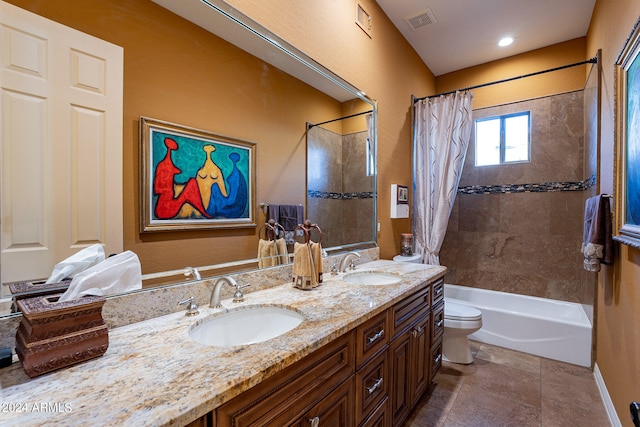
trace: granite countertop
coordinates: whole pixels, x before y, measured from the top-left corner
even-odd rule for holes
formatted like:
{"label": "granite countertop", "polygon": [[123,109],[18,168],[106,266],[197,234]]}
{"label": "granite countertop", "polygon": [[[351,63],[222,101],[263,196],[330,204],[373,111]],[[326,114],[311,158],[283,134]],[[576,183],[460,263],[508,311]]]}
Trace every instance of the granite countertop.
{"label": "granite countertop", "polygon": [[280,336],[261,343],[226,348],[206,346],[197,343],[188,336],[189,327],[199,320],[225,310],[200,307],[200,315],[189,317],[180,312],[109,330],[109,348],[103,356],[89,361],[31,379],[24,372],[19,362],[0,370],[0,425],[41,426],[129,425],[142,426],[183,425],[194,420],[326,344],[409,295],[423,283],[444,275],[446,267],[378,260],[361,265],[358,270],[379,269],[400,274],[404,277],[400,284],[381,286],[354,285],[342,280],[343,274],[334,276],[325,273],[325,282],[309,292],[296,289],[289,283],[245,295],[245,302],[236,304],[227,299],[222,302],[227,309],[252,305],[273,305],[290,307],[302,313],[305,319],[298,327]]}

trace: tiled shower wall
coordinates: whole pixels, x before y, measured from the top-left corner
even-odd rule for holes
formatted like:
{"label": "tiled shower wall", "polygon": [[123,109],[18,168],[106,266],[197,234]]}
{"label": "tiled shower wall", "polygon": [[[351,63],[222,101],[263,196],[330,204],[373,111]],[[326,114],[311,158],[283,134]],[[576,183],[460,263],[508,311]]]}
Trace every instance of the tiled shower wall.
{"label": "tiled shower wall", "polygon": [[308,163],[307,168],[308,184],[307,207],[311,221],[317,223],[323,231],[322,247],[328,247],[374,240],[371,220],[373,216],[373,178],[366,174],[366,142],[368,134],[366,131],[343,135],[316,126],[307,132]]}
{"label": "tiled shower wall", "polygon": [[474,119],[527,110],[531,111],[531,162],[507,165],[474,167],[475,150],[473,131],[457,196],[440,256],[441,264],[448,266],[447,283],[569,301],[593,305],[593,283],[583,270],[581,249],[584,200],[594,194],[595,173],[592,152],[593,129],[588,126],[596,109],[590,107],[594,94],[584,90],[473,111]]}

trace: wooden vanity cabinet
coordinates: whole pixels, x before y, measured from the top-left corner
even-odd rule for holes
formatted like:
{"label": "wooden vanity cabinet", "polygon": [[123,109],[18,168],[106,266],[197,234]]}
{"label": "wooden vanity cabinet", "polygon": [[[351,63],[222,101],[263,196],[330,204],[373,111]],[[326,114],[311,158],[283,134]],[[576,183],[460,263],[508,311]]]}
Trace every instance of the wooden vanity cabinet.
{"label": "wooden vanity cabinet", "polygon": [[433,285],[429,284],[393,306],[287,368],[222,405],[213,412],[213,425],[217,427],[272,426],[338,426],[381,427],[402,425],[417,402],[427,389],[440,365],[443,322],[443,292],[435,294]]}

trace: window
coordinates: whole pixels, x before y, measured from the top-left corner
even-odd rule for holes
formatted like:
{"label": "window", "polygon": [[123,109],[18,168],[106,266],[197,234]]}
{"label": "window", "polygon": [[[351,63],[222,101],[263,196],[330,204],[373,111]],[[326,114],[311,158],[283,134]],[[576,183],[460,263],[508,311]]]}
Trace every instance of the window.
{"label": "window", "polygon": [[475,166],[497,165],[505,163],[528,162],[530,158],[530,111],[487,118],[475,120],[475,149],[476,155]]}

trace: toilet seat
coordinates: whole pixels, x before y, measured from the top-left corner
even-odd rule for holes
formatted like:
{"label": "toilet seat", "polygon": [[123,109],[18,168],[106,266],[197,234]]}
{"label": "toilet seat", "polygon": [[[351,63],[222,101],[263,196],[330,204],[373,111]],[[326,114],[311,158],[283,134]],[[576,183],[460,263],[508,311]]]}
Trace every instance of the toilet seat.
{"label": "toilet seat", "polygon": [[451,320],[464,321],[476,321],[481,319],[482,314],[480,310],[476,308],[469,306],[449,301],[445,297],[445,310],[444,315],[445,319]]}

